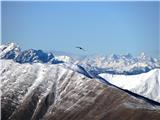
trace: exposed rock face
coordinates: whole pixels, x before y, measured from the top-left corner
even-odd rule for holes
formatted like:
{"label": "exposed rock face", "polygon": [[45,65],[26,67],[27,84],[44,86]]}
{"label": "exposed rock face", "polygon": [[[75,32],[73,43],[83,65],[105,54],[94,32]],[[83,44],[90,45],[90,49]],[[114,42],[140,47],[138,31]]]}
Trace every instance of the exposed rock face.
{"label": "exposed rock face", "polygon": [[42,64],[38,63],[34,64],[19,64],[12,61],[4,60],[0,60],[0,67],[1,65],[0,74],[2,95],[1,98],[2,116],[2,120],[158,120],[160,117],[160,106],[151,104],[142,99],[137,98],[119,89],[109,85],[105,85],[101,83],[98,79],[91,79],[79,73],[73,71],[64,67],[63,64],[58,64],[54,65],[48,64]]}

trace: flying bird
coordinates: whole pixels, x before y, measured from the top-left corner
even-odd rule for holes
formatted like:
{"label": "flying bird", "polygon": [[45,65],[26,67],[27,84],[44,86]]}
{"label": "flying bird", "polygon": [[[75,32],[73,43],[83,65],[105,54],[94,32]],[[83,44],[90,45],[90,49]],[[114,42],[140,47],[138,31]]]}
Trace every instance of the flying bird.
{"label": "flying bird", "polygon": [[81,50],[86,51],[86,50],[79,46],[75,47]]}

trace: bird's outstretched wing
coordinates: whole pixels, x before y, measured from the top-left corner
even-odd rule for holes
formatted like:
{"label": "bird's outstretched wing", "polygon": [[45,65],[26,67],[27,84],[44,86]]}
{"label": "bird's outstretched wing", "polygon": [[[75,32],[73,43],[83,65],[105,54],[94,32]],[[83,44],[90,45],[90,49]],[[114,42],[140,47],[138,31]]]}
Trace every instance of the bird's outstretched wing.
{"label": "bird's outstretched wing", "polygon": [[75,47],[81,50],[86,51],[85,49],[79,46]]}

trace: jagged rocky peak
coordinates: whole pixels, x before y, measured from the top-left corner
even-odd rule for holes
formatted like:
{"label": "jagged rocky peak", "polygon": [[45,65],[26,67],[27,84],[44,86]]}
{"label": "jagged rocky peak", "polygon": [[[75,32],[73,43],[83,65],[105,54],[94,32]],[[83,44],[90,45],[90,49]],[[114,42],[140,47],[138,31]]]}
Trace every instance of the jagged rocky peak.
{"label": "jagged rocky peak", "polygon": [[132,59],[134,57],[129,53],[125,55],[124,54],[125,58]]}
{"label": "jagged rocky peak", "polygon": [[13,43],[7,43],[9,44],[1,45],[0,46],[0,59],[6,58],[11,59],[13,59],[18,56],[21,50],[19,46],[17,44]]}
{"label": "jagged rocky peak", "polygon": [[18,48],[19,50],[19,46],[15,43],[11,42],[9,43],[0,45],[0,50],[4,50],[4,49],[8,48],[8,50],[17,49]]}
{"label": "jagged rocky peak", "polygon": [[11,59],[17,62],[22,63],[34,63],[38,62],[45,63],[50,63],[54,64],[58,63],[62,63],[63,61],[58,60],[54,57],[53,53],[43,52],[45,51],[39,50],[30,49],[22,51],[18,45],[14,43],[8,43],[10,44],[2,45],[0,47],[0,59]]}
{"label": "jagged rocky peak", "polygon": [[155,58],[153,58],[147,55],[143,52],[138,56],[138,58],[139,60],[143,62],[143,61],[146,62],[144,61],[156,63],[158,60]]}
{"label": "jagged rocky peak", "polygon": [[120,58],[120,56],[116,54],[112,54],[107,58],[111,60],[116,60]]}

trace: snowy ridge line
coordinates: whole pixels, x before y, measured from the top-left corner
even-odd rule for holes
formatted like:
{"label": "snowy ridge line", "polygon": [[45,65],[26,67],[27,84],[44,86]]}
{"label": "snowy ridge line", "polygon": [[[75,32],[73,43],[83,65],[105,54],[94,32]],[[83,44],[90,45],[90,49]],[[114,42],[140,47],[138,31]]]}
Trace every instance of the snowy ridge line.
{"label": "snowy ridge line", "polygon": [[112,86],[126,92],[127,93],[135,97],[135,99],[138,99],[136,98],[141,99],[153,105],[160,106],[160,102],[158,102],[156,101],[141,95],[133,92],[126,89],[124,89],[113,84],[109,82],[105,79],[99,76],[98,75],[98,79],[100,79],[101,80],[103,84],[108,84],[106,85]]}
{"label": "snowy ridge line", "polygon": [[99,75],[103,80],[110,84],[115,86],[128,92],[130,92],[134,94],[138,94],[139,95],[144,97],[142,98],[146,98],[154,101],[160,103],[160,74],[160,69],[156,69],[149,71],[149,72],[138,75],[115,75],[104,73]]}

